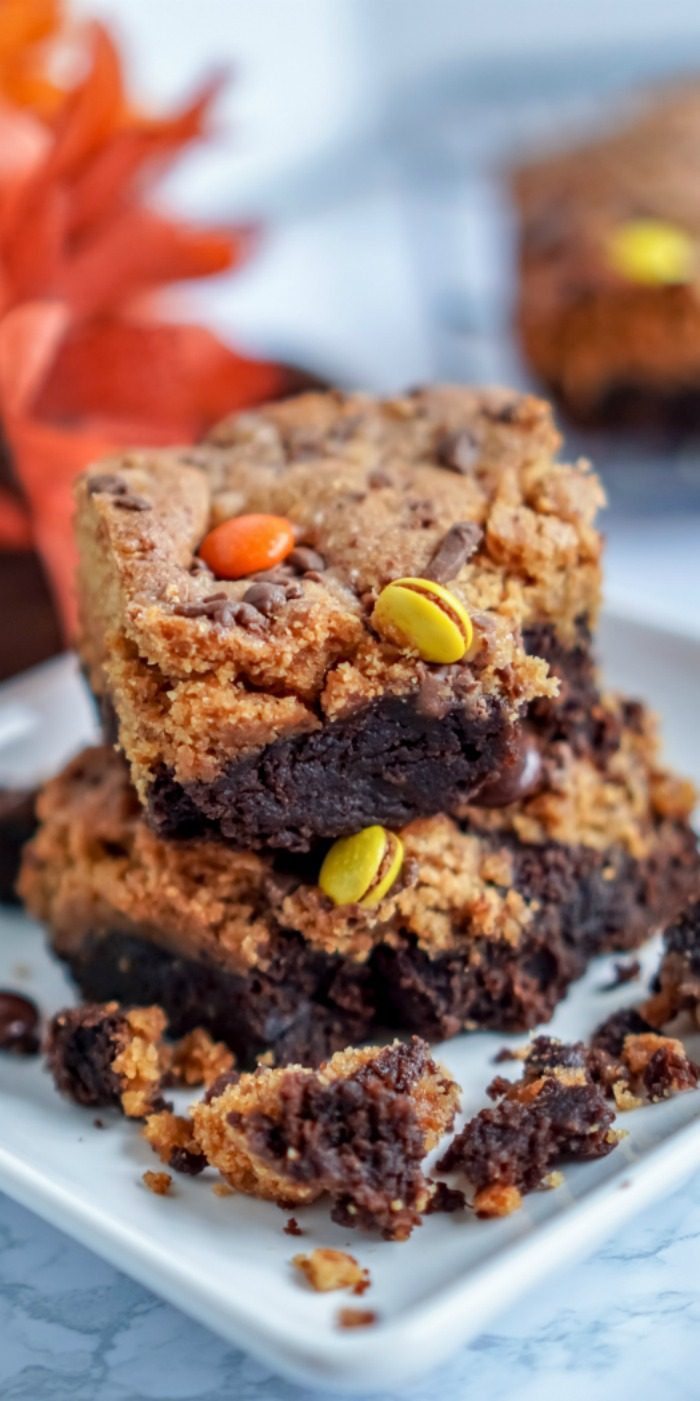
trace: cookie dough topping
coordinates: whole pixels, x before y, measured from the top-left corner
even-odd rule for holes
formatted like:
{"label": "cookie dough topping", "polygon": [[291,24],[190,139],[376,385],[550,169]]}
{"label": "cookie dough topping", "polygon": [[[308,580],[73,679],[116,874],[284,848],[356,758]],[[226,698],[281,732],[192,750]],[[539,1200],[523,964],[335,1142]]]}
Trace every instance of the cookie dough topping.
{"label": "cookie dough topping", "polygon": [[403,864],[404,848],[400,837],[378,825],[373,825],[349,837],[343,838],[334,843],[325,857],[319,877],[319,888],[337,905],[359,904],[364,907],[376,906],[385,897],[396,882]]}
{"label": "cookie dough topping", "polygon": [[450,591],[432,579],[408,577],[395,580],[384,588],[377,599],[372,615],[372,624],[381,635],[403,646],[414,649],[424,661],[445,664],[459,662],[470,649],[473,638],[473,628],[470,616],[460,600]]}

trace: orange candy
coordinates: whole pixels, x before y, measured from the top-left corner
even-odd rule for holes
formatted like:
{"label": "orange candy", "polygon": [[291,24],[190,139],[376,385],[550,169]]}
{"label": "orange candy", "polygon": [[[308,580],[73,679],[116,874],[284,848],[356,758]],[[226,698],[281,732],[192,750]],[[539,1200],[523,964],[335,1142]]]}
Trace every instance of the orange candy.
{"label": "orange candy", "polygon": [[230,518],[211,530],[201,544],[199,554],[215,575],[223,579],[236,579],[267,570],[282,562],[295,546],[295,534],[291,522],[284,517],[264,514],[251,514]]}

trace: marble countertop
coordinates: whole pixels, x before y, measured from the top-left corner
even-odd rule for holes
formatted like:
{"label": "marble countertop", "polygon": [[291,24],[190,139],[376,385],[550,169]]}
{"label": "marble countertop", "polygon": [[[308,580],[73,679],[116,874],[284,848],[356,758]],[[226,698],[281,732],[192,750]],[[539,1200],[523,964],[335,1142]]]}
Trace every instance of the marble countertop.
{"label": "marble countertop", "polygon": [[[507,1312],[479,1339],[438,1372],[400,1393],[401,1401],[464,1401],[470,1397],[501,1401],[596,1401],[659,1401],[697,1401],[697,1341],[700,1324],[700,1174],[690,1184],[637,1219],[586,1263],[551,1280],[531,1302]],[[265,1367],[233,1349],[5,1197],[0,1197],[0,1396],[6,1401],[194,1401],[301,1401],[315,1394],[272,1375]],[[373,1401],[398,1401],[398,1394],[380,1393]]]}

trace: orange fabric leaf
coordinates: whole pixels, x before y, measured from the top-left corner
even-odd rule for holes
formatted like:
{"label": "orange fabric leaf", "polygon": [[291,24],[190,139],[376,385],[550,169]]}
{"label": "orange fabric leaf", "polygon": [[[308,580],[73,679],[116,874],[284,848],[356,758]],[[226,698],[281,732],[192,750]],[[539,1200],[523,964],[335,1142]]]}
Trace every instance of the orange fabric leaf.
{"label": "orange fabric leaf", "polygon": [[5,64],[22,55],[26,48],[47,38],[60,27],[62,6],[55,0],[3,0],[0,9],[0,63]]}
{"label": "orange fabric leaf", "polygon": [[32,540],[31,524],[28,513],[21,503],[5,489],[0,489],[0,547],[9,550],[26,550],[31,546]]}
{"label": "orange fabric leaf", "polygon": [[57,421],[82,421],[86,416],[140,424],[142,433],[152,424],[174,441],[200,436],[212,422],[235,408],[257,403],[281,393],[285,374],[278,366],[241,357],[220,341],[209,329],[194,325],[105,321],[73,328],[67,336],[35,403],[36,416]]}
{"label": "orange fabric leaf", "polygon": [[66,262],[61,280],[61,292],[71,304],[75,312],[83,318],[101,313],[158,284],[215,274],[228,268],[242,257],[251,239],[244,234],[202,230],[173,222],[147,209],[134,208],[123,211],[118,217],[98,230],[93,237]]}
{"label": "orange fabric leaf", "polygon": [[219,89],[219,80],[211,80],[187,106],[170,118],[148,121],[136,119],[129,125],[115,132],[101,150],[96,152],[90,164],[78,174],[73,185],[71,204],[71,234],[84,231],[86,227],[107,216],[125,202],[129,193],[128,187],[142,167],[148,164],[164,166],[167,161],[173,158],[181,146],[202,135],[210,107]]}
{"label": "orange fabric leaf", "polygon": [[55,129],[55,142],[46,167],[45,176],[54,179],[73,174],[118,125],[124,108],[124,98],[119,57],[112,38],[100,23],[92,23],[89,28],[90,66],[85,80],[68,95]]}
{"label": "orange fabric leaf", "polygon": [[29,302],[17,307],[0,319],[0,404],[3,414],[22,412],[30,405],[55,356],[59,344],[68,324],[68,311],[64,304],[57,302]]}

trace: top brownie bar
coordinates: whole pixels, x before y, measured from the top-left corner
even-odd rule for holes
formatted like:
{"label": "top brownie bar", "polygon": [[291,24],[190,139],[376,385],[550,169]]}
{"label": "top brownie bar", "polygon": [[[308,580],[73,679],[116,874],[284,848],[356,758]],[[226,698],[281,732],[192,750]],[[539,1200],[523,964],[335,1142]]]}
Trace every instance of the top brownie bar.
{"label": "top brownie bar", "polygon": [[[312,394],[229,419],[199,449],[130,452],[91,468],[77,483],[77,523],[83,659],[94,690],[115,723],[139,795],[154,829],[167,836],[215,836],[245,846],[297,849],[377,823],[395,828],[422,814],[457,811],[485,785],[488,801],[494,801],[494,776],[507,769],[510,785],[522,759],[520,721],[530,702],[552,704],[570,663],[573,688],[599,601],[601,540],[592,522],[604,495],[588,466],[555,462],[559,440],[546,404],[506,392],[437,388],[383,401],[360,395]],[[199,556],[202,541],[217,523],[252,513],[271,513],[292,523],[294,548],[275,569],[232,580],[216,577]],[[458,660],[427,658],[435,626],[442,646],[445,627]]]}
{"label": "top brownie bar", "polygon": [[523,165],[512,174],[513,190],[520,217],[518,323],[525,353],[532,366],[577,420],[594,422],[667,421],[672,412],[675,425],[700,418],[700,204],[697,179],[700,168],[700,89],[697,85],[660,97],[598,139]]}

